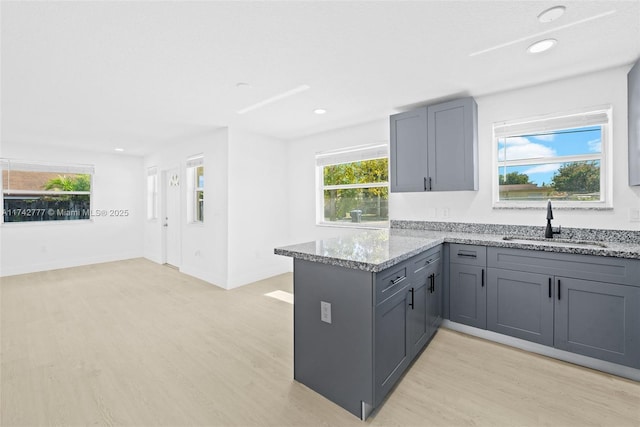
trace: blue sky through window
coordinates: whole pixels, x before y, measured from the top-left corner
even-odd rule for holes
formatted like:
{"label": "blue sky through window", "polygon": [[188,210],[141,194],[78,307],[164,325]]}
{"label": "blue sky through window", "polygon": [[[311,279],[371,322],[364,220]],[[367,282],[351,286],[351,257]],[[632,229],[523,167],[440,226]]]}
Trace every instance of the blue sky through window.
{"label": "blue sky through window", "polygon": [[[590,126],[586,127],[563,130],[557,130],[527,135],[500,138],[498,142],[498,158],[500,162],[507,160],[531,160],[531,164],[520,166],[506,166],[506,173],[517,172],[528,175],[531,182],[540,186],[550,183],[554,174],[564,163],[557,157],[601,153],[601,126]],[[498,168],[500,174],[505,174],[505,169],[502,165]],[[537,163],[535,159],[541,159]]]}

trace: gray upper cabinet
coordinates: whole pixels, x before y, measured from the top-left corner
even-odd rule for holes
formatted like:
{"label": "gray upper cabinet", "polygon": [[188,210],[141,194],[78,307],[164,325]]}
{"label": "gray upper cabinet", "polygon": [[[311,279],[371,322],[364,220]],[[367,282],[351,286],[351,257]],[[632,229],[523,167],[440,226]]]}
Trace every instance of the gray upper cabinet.
{"label": "gray upper cabinet", "polygon": [[411,111],[390,116],[390,144],[391,192],[398,192],[477,190],[478,175],[477,158],[477,105],[472,97],[468,97],[419,108]]}
{"label": "gray upper cabinet", "polygon": [[427,121],[428,173],[428,180],[431,180],[431,191],[477,190],[478,175],[477,158],[477,104],[473,98],[468,97],[434,105],[427,106]]}
{"label": "gray upper cabinet", "polygon": [[629,185],[640,185],[640,60],[633,67],[628,74],[628,125],[629,177]]}
{"label": "gray upper cabinet", "polygon": [[425,182],[427,175],[427,107],[418,109],[394,115],[390,118],[390,148],[391,192],[414,192],[426,190]]}

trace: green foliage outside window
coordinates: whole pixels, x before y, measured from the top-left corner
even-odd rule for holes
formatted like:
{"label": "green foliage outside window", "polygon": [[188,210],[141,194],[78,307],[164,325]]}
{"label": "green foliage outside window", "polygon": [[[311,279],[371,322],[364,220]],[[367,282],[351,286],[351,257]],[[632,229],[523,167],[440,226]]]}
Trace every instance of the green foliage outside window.
{"label": "green foliage outside window", "polygon": [[552,179],[552,185],[556,191],[572,193],[596,193],[600,191],[600,170],[598,162],[581,162],[569,163],[562,165]]}
{"label": "green foliage outside window", "polygon": [[49,180],[44,186],[44,190],[67,191],[90,191],[91,180],[90,179],[90,175],[86,174],[80,174],[72,176],[60,175],[57,177]]}
{"label": "green foliage outside window", "polygon": [[[324,189],[324,215],[325,221],[349,221],[353,222],[384,221],[388,220],[388,185],[367,187],[328,189]],[[348,163],[330,165],[323,167],[323,182],[324,186],[358,185],[388,183],[388,158],[382,158]]]}
{"label": "green foliage outside window", "polygon": [[530,183],[529,176],[525,174],[517,172],[511,172],[506,174],[506,179],[504,175],[499,175],[499,185],[507,185],[526,184]]}

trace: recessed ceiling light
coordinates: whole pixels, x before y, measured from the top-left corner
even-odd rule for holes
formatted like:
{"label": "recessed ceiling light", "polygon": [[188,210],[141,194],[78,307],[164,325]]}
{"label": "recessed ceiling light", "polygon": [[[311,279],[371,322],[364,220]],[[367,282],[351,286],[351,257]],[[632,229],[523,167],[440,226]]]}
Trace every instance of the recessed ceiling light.
{"label": "recessed ceiling light", "polygon": [[124,148],[119,148],[120,147],[113,149],[117,152],[124,152]]}
{"label": "recessed ceiling light", "polygon": [[559,5],[561,6],[556,6],[545,10],[538,15],[538,20],[542,23],[546,23],[551,22],[557,19],[564,14],[567,7]]}
{"label": "recessed ceiling light", "polygon": [[249,88],[252,86],[248,83],[244,82],[239,82],[234,85],[238,88],[243,89]]}
{"label": "recessed ceiling light", "polygon": [[532,54],[539,53],[549,50],[557,44],[557,39],[546,39],[538,41],[534,43],[527,48],[527,51]]}
{"label": "recessed ceiling light", "polygon": [[319,108],[312,111],[316,114],[321,115],[326,113],[328,111],[325,109]]}
{"label": "recessed ceiling light", "polygon": [[608,11],[570,23],[555,27],[546,29],[546,30],[533,34],[512,40],[489,48],[474,52],[468,55],[472,57],[488,53],[496,50],[501,49],[530,40],[536,39],[543,36],[580,25],[581,25],[611,16],[617,12],[614,8]]}

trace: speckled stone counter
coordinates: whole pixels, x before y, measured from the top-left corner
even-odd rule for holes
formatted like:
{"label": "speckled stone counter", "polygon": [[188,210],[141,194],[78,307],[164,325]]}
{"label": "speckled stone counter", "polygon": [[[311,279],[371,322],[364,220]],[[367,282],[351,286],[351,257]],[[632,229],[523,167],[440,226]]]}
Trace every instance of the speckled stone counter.
{"label": "speckled stone counter", "polygon": [[483,224],[405,221],[392,221],[391,229],[363,231],[354,235],[320,240],[311,242],[276,248],[274,253],[280,255],[338,266],[374,272],[382,271],[428,249],[443,243],[459,243],[564,253],[602,256],[635,259],[640,259],[640,232],[623,230],[576,229],[563,228],[561,238],[544,239],[544,227]]}

